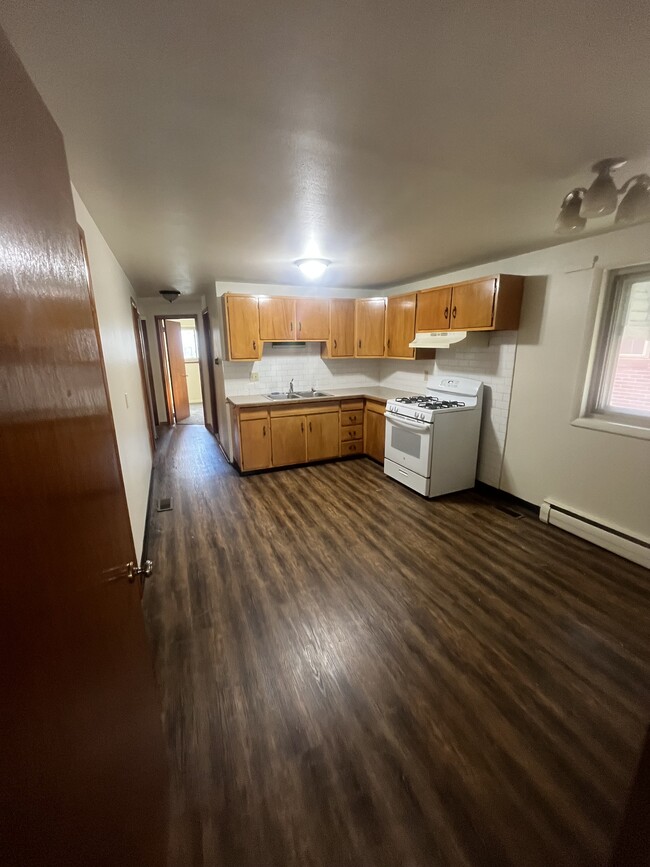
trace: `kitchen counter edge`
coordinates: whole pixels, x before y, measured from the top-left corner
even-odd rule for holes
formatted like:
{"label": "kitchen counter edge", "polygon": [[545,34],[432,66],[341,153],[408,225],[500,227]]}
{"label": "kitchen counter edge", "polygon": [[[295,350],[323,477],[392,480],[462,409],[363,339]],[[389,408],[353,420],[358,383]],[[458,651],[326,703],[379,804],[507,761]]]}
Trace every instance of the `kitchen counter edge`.
{"label": "kitchen counter edge", "polygon": [[236,395],[227,397],[225,401],[235,407],[270,407],[274,406],[281,407],[304,404],[310,404],[334,400],[353,399],[363,399],[376,400],[384,403],[391,398],[415,396],[415,392],[411,392],[383,387],[362,388],[334,389],[328,390],[326,396],[315,398],[302,398],[286,400],[273,400],[264,395]]}

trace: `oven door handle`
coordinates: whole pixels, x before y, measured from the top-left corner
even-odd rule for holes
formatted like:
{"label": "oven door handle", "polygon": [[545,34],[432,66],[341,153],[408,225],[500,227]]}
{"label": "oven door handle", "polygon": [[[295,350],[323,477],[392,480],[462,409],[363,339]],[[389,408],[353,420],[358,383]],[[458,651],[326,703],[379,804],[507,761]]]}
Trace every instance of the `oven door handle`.
{"label": "oven door handle", "polygon": [[406,428],[423,432],[432,426],[429,423],[406,420],[391,413],[386,412],[384,415],[390,421],[396,425]]}

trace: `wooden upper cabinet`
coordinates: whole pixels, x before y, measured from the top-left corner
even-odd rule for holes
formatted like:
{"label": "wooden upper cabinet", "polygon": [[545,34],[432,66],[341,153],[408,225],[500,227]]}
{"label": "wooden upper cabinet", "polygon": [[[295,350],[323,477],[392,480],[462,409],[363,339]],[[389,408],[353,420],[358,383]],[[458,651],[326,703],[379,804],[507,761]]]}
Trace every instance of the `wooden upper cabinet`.
{"label": "wooden upper cabinet", "polygon": [[280,417],[271,417],[272,457],[272,463],[274,467],[303,463],[307,460],[306,420],[304,415],[288,415]]}
{"label": "wooden upper cabinet", "polygon": [[497,278],[493,277],[487,279],[479,280],[453,287],[452,296],[451,319],[451,327],[458,330],[479,329],[489,329],[493,327],[495,300],[497,289]]}
{"label": "wooden upper cabinet", "polygon": [[485,278],[417,292],[416,332],[459,330],[514,330],[518,329],[523,292],[523,276],[502,274]]}
{"label": "wooden upper cabinet", "polygon": [[259,319],[260,339],[270,341],[288,341],[297,340],[295,316],[295,299],[291,298],[259,296]]}
{"label": "wooden upper cabinet", "polygon": [[297,298],[295,302],[295,317],[297,333],[296,339],[307,341],[328,341],[330,328],[329,317],[329,303],[328,299],[310,298]]}
{"label": "wooden upper cabinet", "polygon": [[229,356],[231,360],[258,360],[261,355],[261,347],[259,329],[259,321],[258,300],[256,296],[246,295],[226,295],[226,312],[228,335]]}
{"label": "wooden upper cabinet", "polygon": [[452,289],[451,285],[439,288],[431,289],[417,293],[416,318],[416,332],[448,331],[451,327],[451,313],[452,305],[451,301]]}
{"label": "wooden upper cabinet", "polygon": [[416,351],[409,347],[409,343],[414,340],[415,332],[416,302],[416,293],[406,295],[394,296],[387,299],[386,316],[386,357],[412,359]]}
{"label": "wooden upper cabinet", "polygon": [[312,414],[306,417],[307,431],[307,461],[325,460],[339,456],[340,449],[339,430],[339,410]]}
{"label": "wooden upper cabinet", "polygon": [[330,299],[330,334],[328,346],[323,354],[334,358],[353,357],[355,353],[354,333],[355,323],[355,299]]}
{"label": "wooden upper cabinet", "polygon": [[360,357],[384,357],[386,298],[355,299],[355,356]]}

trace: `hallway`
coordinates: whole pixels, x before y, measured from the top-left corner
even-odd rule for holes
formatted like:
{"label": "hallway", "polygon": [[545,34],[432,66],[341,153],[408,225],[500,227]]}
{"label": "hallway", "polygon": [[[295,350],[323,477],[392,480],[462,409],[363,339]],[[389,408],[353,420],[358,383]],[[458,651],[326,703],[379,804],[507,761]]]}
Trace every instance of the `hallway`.
{"label": "hallway", "polygon": [[174,510],[151,515],[148,553],[156,565],[143,599],[161,692],[173,775],[170,867],[245,867],[493,865],[606,865],[643,738],[648,697],[648,633],[641,607],[646,571],[525,515],[518,520],[475,491],[427,502],[387,479],[378,466],[367,460],[332,463],[241,478],[225,461],[212,436],[202,427],[180,426],[163,436],[157,456],[152,497],[173,496]]}

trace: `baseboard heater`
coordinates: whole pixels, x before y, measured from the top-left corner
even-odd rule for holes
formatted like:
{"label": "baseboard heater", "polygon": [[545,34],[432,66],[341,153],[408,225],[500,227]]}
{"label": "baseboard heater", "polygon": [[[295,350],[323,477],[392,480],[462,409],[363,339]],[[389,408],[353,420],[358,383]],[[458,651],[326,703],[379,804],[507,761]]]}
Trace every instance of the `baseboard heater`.
{"label": "baseboard heater", "polygon": [[627,534],[598,522],[594,519],[558,504],[545,500],[540,507],[539,517],[542,522],[551,524],[576,535],[592,543],[645,567],[650,569],[650,543]]}

